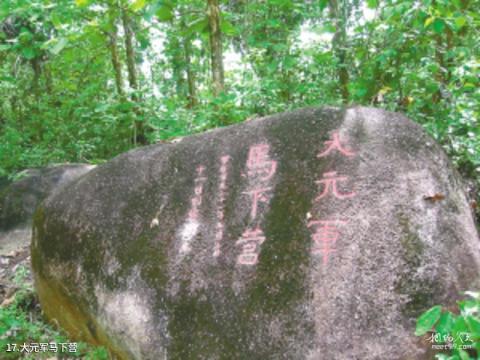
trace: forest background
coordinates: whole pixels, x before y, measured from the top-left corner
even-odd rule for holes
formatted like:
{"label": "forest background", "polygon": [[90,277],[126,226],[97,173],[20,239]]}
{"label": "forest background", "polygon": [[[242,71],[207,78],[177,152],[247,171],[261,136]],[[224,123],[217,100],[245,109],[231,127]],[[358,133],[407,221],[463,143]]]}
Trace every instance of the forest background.
{"label": "forest background", "polygon": [[478,197],[480,185],[480,11],[480,0],[234,0],[228,1],[206,0],[1,0],[0,5],[0,175],[13,177],[26,168],[66,162],[100,163],[132,148],[239,122],[251,118],[306,106],[361,104],[401,112],[422,125],[444,148],[470,185],[472,194]]}

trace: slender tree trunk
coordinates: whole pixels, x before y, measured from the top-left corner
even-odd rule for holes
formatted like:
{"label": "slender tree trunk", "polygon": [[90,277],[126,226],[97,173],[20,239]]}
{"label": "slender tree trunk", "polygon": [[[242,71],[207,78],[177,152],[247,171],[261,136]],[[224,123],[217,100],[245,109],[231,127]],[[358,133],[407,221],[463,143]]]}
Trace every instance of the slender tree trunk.
{"label": "slender tree trunk", "polygon": [[[442,91],[446,91],[449,82],[451,78],[451,69],[450,71],[452,65],[451,61],[446,61],[445,54],[449,52],[453,46],[452,41],[452,33],[449,27],[446,25],[446,42],[441,34],[436,34],[434,37],[436,46],[435,47],[435,58],[440,68],[440,70],[435,74],[435,78],[440,85],[438,91],[435,92],[432,97],[432,102],[436,104],[440,102],[442,98]],[[432,2],[432,7],[436,6],[436,1],[434,0]]]}
{"label": "slender tree trunk", "polygon": [[50,66],[47,64],[44,65],[44,69],[45,85],[47,94],[51,95],[53,90],[52,72],[51,71]]}
{"label": "slender tree trunk", "polygon": [[347,35],[346,31],[348,10],[342,0],[329,0],[330,14],[333,21],[335,23],[336,31],[332,40],[332,44],[334,55],[336,58],[338,67],[337,72],[342,97],[345,103],[348,102],[349,96],[348,86],[349,82],[349,74],[347,66],[347,50],[346,52]]}
{"label": "slender tree trunk", "polygon": [[[18,120],[20,124],[22,129],[23,129],[23,117],[19,116],[20,112],[20,108],[18,105],[18,91],[13,91],[10,95],[10,101],[12,112],[16,117]],[[12,78],[17,79],[17,70],[16,66],[17,60],[14,60],[11,69],[11,76]]]}
{"label": "slender tree trunk", "polygon": [[[280,53],[283,59],[283,63],[281,67],[281,77],[283,86],[282,87],[281,94],[282,98],[285,103],[290,103],[292,99],[292,80],[291,82],[292,70],[287,66],[288,60],[291,56],[291,46],[290,39],[287,37],[285,40],[286,48],[285,46],[285,51],[281,51]],[[271,62],[274,59],[270,59]]]}
{"label": "slender tree trunk", "polygon": [[124,97],[124,91],[122,71],[122,65],[119,57],[118,50],[117,39],[118,41],[118,32],[117,27],[114,16],[110,14],[110,23],[112,30],[108,33],[109,39],[109,45],[111,56],[111,60],[114,72],[116,85],[117,93],[120,97]]}
{"label": "slender tree trunk", "polygon": [[452,58],[448,59],[445,55],[449,53],[453,47],[453,35],[451,30],[447,25],[446,34],[446,39],[440,34],[435,35],[435,58],[440,68],[435,74],[435,78],[439,84],[439,89],[433,94],[432,99],[432,103],[439,103],[446,95],[449,83],[451,80],[452,74],[451,70],[453,66]]}
{"label": "slender tree trunk", "polygon": [[[128,80],[131,90],[132,88],[134,92],[139,89],[138,84],[135,62],[134,37],[132,29],[132,21],[128,13],[128,9],[122,8],[122,19],[125,36],[126,62],[127,62]],[[132,140],[134,147],[138,144],[144,145],[148,144],[145,128],[143,121],[133,120],[133,133]],[[139,108],[136,108],[135,112],[137,119],[143,116],[143,115]],[[136,102],[140,100],[137,94],[132,94],[132,100]]]}
{"label": "slender tree trunk", "polygon": [[173,77],[175,81],[176,87],[176,93],[177,97],[182,99],[187,97],[186,84],[184,70],[185,67],[184,62],[185,61],[183,47],[181,42],[180,35],[178,36],[172,36],[171,40],[172,54],[172,65]]}
{"label": "slender tree trunk", "polygon": [[122,19],[125,36],[125,41],[126,57],[128,74],[128,78],[129,84],[132,89],[137,90],[138,86],[137,76],[135,64],[135,56],[133,40],[133,34],[131,24],[131,20],[128,14],[128,9],[122,9]]}
{"label": "slender tree trunk", "polygon": [[207,0],[207,8],[209,28],[209,34],[211,58],[212,82],[214,95],[217,96],[224,91],[224,74],[222,50],[222,36],[220,26],[220,10],[218,0]]}
{"label": "slender tree trunk", "polygon": [[41,61],[39,57],[36,57],[29,61],[32,67],[33,73],[32,87],[32,91],[34,95],[38,95],[39,91],[39,82],[42,71],[41,65]]}
{"label": "slender tree trunk", "polygon": [[196,93],[195,80],[195,75],[192,70],[191,57],[191,40],[187,35],[184,39],[184,48],[186,68],[188,88],[188,107],[193,108],[197,103]]}

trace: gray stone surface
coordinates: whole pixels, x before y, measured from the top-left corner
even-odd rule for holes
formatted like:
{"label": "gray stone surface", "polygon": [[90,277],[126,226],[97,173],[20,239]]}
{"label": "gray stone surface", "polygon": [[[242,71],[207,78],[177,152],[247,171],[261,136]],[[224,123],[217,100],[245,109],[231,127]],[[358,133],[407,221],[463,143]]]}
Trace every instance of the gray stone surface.
{"label": "gray stone surface", "polygon": [[337,359],[431,359],[427,346],[414,336],[415,317],[434,304],[454,305],[463,290],[478,289],[480,262],[480,242],[458,175],[439,146],[417,125],[399,114],[358,107],[349,109],[306,109],[280,114],[186,138],[177,143],[151,146],[128,152],[99,167],[46,200],[35,214],[32,258],[35,281],[44,312],[77,337],[108,346],[118,357],[128,359]]}
{"label": "gray stone surface", "polygon": [[26,170],[21,174],[21,178],[13,182],[9,182],[4,179],[0,179],[0,255],[7,255],[29,245],[31,238],[31,226],[33,214],[38,204],[49,195],[66,184],[91,170],[95,166],[83,164],[67,164]]}

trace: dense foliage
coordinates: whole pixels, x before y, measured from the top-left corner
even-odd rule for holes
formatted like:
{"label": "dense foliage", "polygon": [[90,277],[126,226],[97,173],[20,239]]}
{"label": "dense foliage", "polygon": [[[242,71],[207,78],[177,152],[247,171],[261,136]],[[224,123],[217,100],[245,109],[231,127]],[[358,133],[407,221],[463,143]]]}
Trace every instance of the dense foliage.
{"label": "dense foliage", "polygon": [[241,121],[247,118],[309,105],[365,104],[403,112],[423,125],[443,145],[465,175],[478,180],[480,173],[479,86],[479,0],[473,0],[314,0],[308,1],[290,0],[236,1],[197,0],[3,0],[0,5],[0,174],[10,174],[24,168],[59,162],[99,162],[133,147]]}

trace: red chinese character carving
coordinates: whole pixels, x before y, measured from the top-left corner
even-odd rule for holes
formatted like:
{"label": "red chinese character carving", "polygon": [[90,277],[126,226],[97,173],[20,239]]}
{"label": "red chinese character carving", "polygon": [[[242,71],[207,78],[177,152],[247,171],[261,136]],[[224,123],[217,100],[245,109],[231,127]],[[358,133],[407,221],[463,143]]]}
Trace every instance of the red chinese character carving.
{"label": "red chinese character carving", "polygon": [[271,160],[268,154],[269,150],[269,144],[260,144],[251,147],[249,151],[247,162],[248,175],[251,176],[259,175],[263,175],[261,179],[265,181],[270,179],[274,174],[276,170],[277,164],[276,160]]}
{"label": "red chinese character carving", "polygon": [[188,215],[189,218],[193,220],[197,220],[199,216],[199,207],[202,202],[203,187],[205,180],[206,182],[206,177],[201,176],[206,168],[202,164],[196,168],[197,176],[194,181],[195,183],[194,191],[194,195],[191,199],[191,206]]}
{"label": "red chinese character carving", "polygon": [[195,195],[201,195],[203,192],[203,183],[200,184],[195,186],[194,191]]}
{"label": "red chinese character carving", "polygon": [[215,257],[219,257],[221,255],[220,240],[219,240],[215,243],[214,247],[213,256]]}
{"label": "red chinese character carving", "polygon": [[225,155],[221,157],[221,161],[222,165],[227,165],[225,164],[229,161],[230,157],[229,155]]}
{"label": "red chinese character carving", "polygon": [[188,214],[188,217],[194,220],[197,220],[199,216],[199,212],[198,209],[202,202],[202,201],[201,197],[198,196],[191,199],[191,208]]}
{"label": "red chinese character carving", "polygon": [[[258,144],[250,147],[246,164],[248,176],[254,178],[249,181],[250,186],[255,185],[259,186],[259,181],[264,182],[270,180],[276,172],[277,162],[269,157],[269,144]],[[235,243],[242,244],[242,251],[237,260],[237,264],[252,265],[258,261],[257,247],[265,241],[262,230],[258,226],[253,230],[248,229],[242,234],[242,238]],[[267,187],[265,183],[261,186],[242,193],[252,196],[252,206],[250,214],[253,220],[257,217],[259,202],[268,202],[269,198],[266,193],[272,187]]]}
{"label": "red chinese character carving", "polygon": [[323,192],[314,200],[316,201],[326,196],[330,188],[334,196],[340,199],[350,198],[355,196],[356,194],[355,192],[347,193],[339,193],[337,187],[337,181],[344,181],[348,178],[344,176],[337,177],[335,172],[328,172],[323,175],[323,179],[315,182],[318,184],[323,184]]}
{"label": "red chinese character carving", "polygon": [[257,263],[259,255],[257,251],[258,247],[265,241],[265,237],[262,230],[258,227],[253,230],[248,229],[243,233],[241,239],[237,240],[236,245],[242,245],[242,253],[238,256],[237,260],[237,264],[248,265],[253,265]]}
{"label": "red chinese character carving", "polygon": [[201,165],[199,166],[198,166],[196,170],[197,170],[197,172],[198,176],[202,175],[203,171],[205,170],[205,166]]}
{"label": "red chinese character carving", "polygon": [[220,256],[221,252],[221,248],[220,244],[223,236],[223,229],[224,227],[222,223],[218,222],[216,226],[215,242],[213,256],[216,257]]}
{"label": "red chinese character carving", "polygon": [[328,155],[331,151],[335,149],[339,151],[341,153],[346,156],[353,156],[356,154],[355,153],[349,150],[348,150],[341,145],[338,132],[333,132],[331,140],[325,141],[324,144],[326,145],[326,149],[322,152],[317,155],[317,157],[323,157]]}
{"label": "red chinese character carving", "polygon": [[256,218],[258,206],[258,202],[260,201],[264,202],[268,201],[268,199],[264,193],[272,188],[270,187],[266,188],[261,188],[255,189],[251,191],[245,192],[244,193],[252,196],[252,203],[251,218],[254,219]]}
{"label": "red chinese character carving", "polygon": [[336,242],[340,235],[338,229],[337,225],[342,225],[347,223],[347,221],[341,220],[321,220],[319,221],[312,221],[308,223],[308,227],[314,227],[314,233],[312,237],[314,242],[311,252],[314,254],[323,254],[322,263],[327,265],[329,254],[337,251],[334,247]]}
{"label": "red chinese character carving", "polygon": [[220,166],[220,182],[217,194],[218,196],[218,200],[217,205],[218,207],[216,212],[218,220],[216,227],[215,238],[215,242],[214,247],[213,256],[216,257],[220,256],[221,252],[221,241],[223,237],[224,229],[223,221],[224,219],[224,206],[226,185],[227,175],[227,164],[230,159],[230,155],[225,155],[220,158],[221,165]]}

